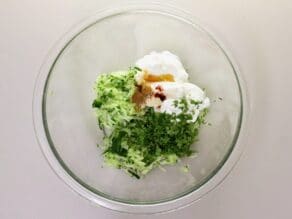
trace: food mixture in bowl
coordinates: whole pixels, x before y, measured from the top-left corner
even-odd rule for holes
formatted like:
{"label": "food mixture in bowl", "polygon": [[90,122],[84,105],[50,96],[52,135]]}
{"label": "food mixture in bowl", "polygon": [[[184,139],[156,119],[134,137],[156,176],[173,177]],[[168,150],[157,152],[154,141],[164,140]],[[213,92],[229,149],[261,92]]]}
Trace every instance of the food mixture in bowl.
{"label": "food mixture in bowl", "polygon": [[106,164],[124,170],[128,173],[137,178],[141,178],[154,168],[164,165],[177,163],[181,158],[193,155],[196,151],[191,146],[198,138],[200,126],[205,123],[205,118],[210,101],[203,90],[194,84],[188,82],[188,74],[177,56],[167,51],[159,53],[155,51],[138,60],[133,67],[126,71],[119,71],[100,75],[97,79],[95,85],[96,98],[93,102],[93,106],[95,110],[99,126],[104,132],[104,138],[102,146],[104,159]]}

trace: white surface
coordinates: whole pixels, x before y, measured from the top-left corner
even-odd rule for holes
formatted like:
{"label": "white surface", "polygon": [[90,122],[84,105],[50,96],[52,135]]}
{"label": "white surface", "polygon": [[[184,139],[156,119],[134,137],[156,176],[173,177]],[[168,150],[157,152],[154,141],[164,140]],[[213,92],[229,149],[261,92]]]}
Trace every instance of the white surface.
{"label": "white surface", "polygon": [[265,218],[291,218],[292,172],[292,142],[291,138],[292,106],[290,102],[292,79],[291,69],[292,33],[291,25],[292,15],[292,2],[283,0],[278,1],[270,0],[245,1],[233,0],[213,1],[209,0],[201,1],[192,0],[168,1],[190,11],[206,24],[234,55],[246,80],[251,104],[251,126],[248,144],[240,161],[224,182],[201,200],[191,206],[173,213],[155,216],[132,216],[115,212],[91,205],[88,201],[80,197],[73,192],[53,173],[41,152],[34,136],[31,107],[34,82],[41,64],[52,45],[75,23],[100,9],[113,3],[126,1],[102,0],[104,1],[88,0],[63,1],[53,0],[48,1],[25,0],[21,1],[9,0],[1,2],[0,13],[0,64],[1,68],[0,93],[1,100],[0,119],[0,218],[107,218],[111,219],[138,218],[214,218],[218,219]]}

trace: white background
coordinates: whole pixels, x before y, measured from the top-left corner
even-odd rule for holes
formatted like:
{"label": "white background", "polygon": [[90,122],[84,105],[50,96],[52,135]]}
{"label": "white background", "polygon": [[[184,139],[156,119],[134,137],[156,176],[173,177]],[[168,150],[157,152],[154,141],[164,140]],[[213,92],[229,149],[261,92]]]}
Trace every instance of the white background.
{"label": "white background", "polygon": [[292,58],[292,2],[288,0],[224,0],[218,1],[206,0],[202,1],[192,0],[163,1],[190,11],[214,33],[232,53],[240,68],[247,85],[251,108],[248,143],[239,162],[224,182],[198,202],[189,207],[174,212],[156,216],[136,216],[118,213],[93,205],[73,192],[53,173],[41,152],[35,137],[32,120],[32,106],[33,88],[40,66],[49,50],[60,37],[74,24],[103,8],[113,4],[127,2],[122,0],[0,0],[0,196],[0,218],[107,218],[111,219],[170,218],[230,219],[263,218],[267,219],[278,218],[292,218],[292,141],[291,137],[292,125],[292,74],[291,70]]}

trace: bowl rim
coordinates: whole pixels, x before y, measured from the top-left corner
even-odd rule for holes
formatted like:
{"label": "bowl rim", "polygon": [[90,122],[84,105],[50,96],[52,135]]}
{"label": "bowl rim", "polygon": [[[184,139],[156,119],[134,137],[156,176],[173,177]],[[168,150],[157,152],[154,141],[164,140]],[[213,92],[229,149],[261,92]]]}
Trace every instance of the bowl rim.
{"label": "bowl rim", "polygon": [[[230,53],[212,33],[204,27],[202,29],[202,22],[198,22],[198,19],[187,12],[167,4],[155,3],[135,3],[106,8],[98,12],[86,19],[80,22],[69,30],[55,45],[49,52],[42,65],[35,84],[33,102],[33,120],[35,133],[39,144],[42,151],[49,164],[58,177],[63,181],[74,191],[91,202],[112,210],[129,213],[146,214],[158,213],[175,210],[189,205],[198,200],[218,186],[227,176],[233,168],[239,159],[242,153],[248,124],[247,119],[249,112],[249,107],[244,80]],[[137,12],[141,12],[156,13],[172,17],[183,21],[204,32],[216,44],[226,57],[233,69],[238,85],[241,101],[241,110],[238,123],[238,126],[229,151],[215,170],[207,178],[204,182],[195,188],[181,195],[162,202],[142,203],[137,204],[121,201],[95,193],[77,179],[72,174],[69,168],[66,168],[57,157],[48,137],[46,127],[44,123],[46,123],[43,113],[44,103],[44,96],[46,92],[46,87],[50,74],[51,70],[59,56],[69,43],[82,32],[96,23],[106,18],[121,14]]]}

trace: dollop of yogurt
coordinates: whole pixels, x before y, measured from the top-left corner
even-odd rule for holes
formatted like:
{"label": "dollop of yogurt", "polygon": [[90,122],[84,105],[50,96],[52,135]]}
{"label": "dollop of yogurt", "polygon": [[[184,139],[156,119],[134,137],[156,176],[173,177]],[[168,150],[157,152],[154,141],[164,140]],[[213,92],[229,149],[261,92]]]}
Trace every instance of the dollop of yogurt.
{"label": "dollop of yogurt", "polygon": [[145,74],[149,75],[162,76],[166,74],[173,75],[174,81],[156,81],[146,82],[146,85],[150,87],[152,92],[147,98],[144,106],[153,107],[158,112],[164,112],[170,114],[175,114],[177,115],[182,113],[182,109],[175,104],[178,100],[185,99],[188,105],[188,114],[192,115],[191,122],[195,122],[199,116],[200,112],[210,106],[210,101],[203,90],[195,84],[188,82],[188,74],[184,68],[179,58],[175,55],[167,51],[159,53],[157,52],[152,52],[137,61],[136,66],[143,70],[137,73],[135,79],[138,85],[145,86],[145,81],[142,79],[145,78]]}
{"label": "dollop of yogurt", "polygon": [[156,52],[152,52],[148,55],[146,55],[140,59],[136,61],[136,66],[144,70],[146,70],[150,72],[155,75],[166,74],[171,74],[173,75],[176,82],[187,82],[188,80],[188,74],[185,70],[180,60],[177,56],[173,54],[168,51],[164,51],[160,53]]}
{"label": "dollop of yogurt", "polygon": [[[173,114],[179,115],[183,111],[175,104],[176,100],[181,100],[183,97],[187,101],[188,109],[187,113],[192,115],[192,122],[195,122],[200,112],[204,109],[209,107],[210,101],[208,97],[206,97],[205,92],[200,88],[194,84],[186,82],[182,83],[178,82],[156,82],[151,84],[151,88],[153,93],[154,93],[154,97],[157,96],[160,98],[160,93],[164,95],[165,99],[159,103],[156,100],[156,105],[152,104],[152,107],[154,107],[155,111],[168,113],[169,114]],[[146,102],[146,106],[150,106],[147,103],[149,102]],[[157,99],[159,98],[154,98]]]}

